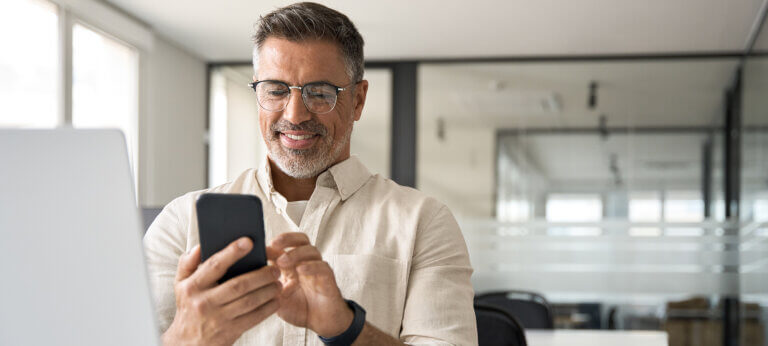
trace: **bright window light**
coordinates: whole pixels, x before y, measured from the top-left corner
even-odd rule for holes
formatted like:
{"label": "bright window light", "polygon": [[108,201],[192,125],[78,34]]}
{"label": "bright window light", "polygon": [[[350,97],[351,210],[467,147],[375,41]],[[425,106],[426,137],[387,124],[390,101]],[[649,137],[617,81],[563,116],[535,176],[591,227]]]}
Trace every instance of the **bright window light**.
{"label": "bright window light", "polygon": [[59,125],[60,119],[58,108],[59,90],[58,16],[56,7],[50,3],[37,0],[2,0],[0,4],[0,42],[2,42],[2,54],[0,54],[0,127],[27,128],[50,128]]}
{"label": "bright window light", "polygon": [[76,23],[73,28],[73,78],[72,125],[77,128],[110,128],[122,130],[126,138],[128,151],[135,180],[137,175],[138,111],[138,53],[131,47]]}
{"label": "bright window light", "polygon": [[753,207],[753,217],[754,221],[760,222],[764,222],[768,221],[768,196],[766,196],[758,199],[755,199]]}
{"label": "bright window light", "polygon": [[530,211],[530,204],[528,201],[519,199],[511,199],[509,200],[505,200],[500,202],[498,206],[498,216],[499,220],[504,221],[512,222],[521,221],[525,221],[529,219]]}
{"label": "bright window light", "polygon": [[600,221],[602,217],[603,204],[599,195],[595,194],[552,194],[548,196],[546,204],[546,220],[556,222],[583,222]]}
{"label": "bright window light", "polygon": [[659,192],[632,192],[629,197],[629,217],[630,221],[641,222],[657,222],[661,221],[662,209],[661,197]]}
{"label": "bright window light", "polygon": [[[632,192],[629,196],[629,218],[631,222],[659,222],[662,218],[662,210],[661,193],[654,191],[647,192]],[[662,233],[661,229],[656,227],[631,227],[628,232],[630,236],[646,237],[649,236],[660,236]]]}
{"label": "bright window light", "polygon": [[[603,204],[599,194],[552,194],[548,196],[545,209],[547,221],[554,222],[593,222],[602,220]],[[602,232],[600,228],[592,227],[554,227],[547,230],[547,235],[558,236],[599,236]]]}
{"label": "bright window light", "polygon": [[209,178],[208,185],[211,187],[226,183],[228,181],[227,172],[227,131],[228,115],[227,92],[227,81],[225,76],[218,70],[214,70],[211,75],[210,103],[209,154]]}
{"label": "bright window light", "polygon": [[700,192],[690,191],[667,191],[664,207],[664,213],[665,221],[674,222],[699,222],[704,220],[704,207]]}

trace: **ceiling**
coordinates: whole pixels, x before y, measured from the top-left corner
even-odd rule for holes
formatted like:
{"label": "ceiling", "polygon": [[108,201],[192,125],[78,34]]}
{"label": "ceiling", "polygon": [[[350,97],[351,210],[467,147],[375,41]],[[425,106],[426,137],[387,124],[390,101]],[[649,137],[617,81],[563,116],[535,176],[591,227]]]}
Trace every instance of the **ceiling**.
{"label": "ceiling", "polygon": [[[495,130],[505,129],[520,140],[509,143],[511,149],[520,150],[537,165],[538,173],[552,184],[560,183],[571,187],[576,180],[583,188],[587,182],[603,186],[615,177],[611,170],[611,156],[616,155],[619,174],[628,185],[649,184],[654,186],[689,185],[696,187],[701,173],[701,154],[704,135],[690,130],[722,124],[725,90],[731,85],[738,63],[736,59],[686,59],[688,60],[504,63],[423,64],[419,70],[419,140],[425,143],[420,163],[429,162],[440,163],[478,155],[473,146],[483,137],[492,137]],[[768,57],[752,59],[747,66],[743,103],[746,125],[768,125],[764,96],[768,78]],[[765,189],[766,141],[765,132],[744,134],[744,177]],[[605,116],[607,128],[630,128],[629,136],[617,130],[603,137],[598,131],[600,116]],[[453,147],[438,155],[438,149],[447,145],[439,138],[441,131],[449,141],[457,141],[466,132],[463,146]],[[598,82],[596,108],[590,109],[587,104],[590,80]],[[458,176],[471,176],[473,167],[465,164],[451,166]],[[551,95],[557,95],[557,109],[541,107]],[[638,127],[655,130],[635,132]],[[530,129],[548,129],[542,133]],[[444,184],[454,190],[461,188]]]}
{"label": "ceiling", "polygon": [[[348,15],[360,30],[366,42],[366,56],[368,60],[387,59],[465,57],[576,55],[699,52],[736,52],[744,49],[750,30],[764,0],[669,0],[640,1],[594,0],[514,0],[510,1],[476,0],[471,2],[430,0],[408,1],[403,0],[381,1],[333,0],[319,1]],[[261,16],[293,1],[264,1],[242,0],[213,1],[153,0],[105,0],[149,25],[157,32],[207,61],[249,61],[254,22]],[[765,46],[767,38],[759,39],[758,46]]]}
{"label": "ceiling", "polygon": [[[545,179],[548,186],[580,187],[586,189],[593,189],[597,186],[608,188],[618,175],[627,188],[687,186],[694,189],[699,187],[702,171],[702,150],[706,135],[693,133],[658,132],[626,135],[601,136],[597,134],[548,134],[508,136],[501,137],[501,144],[506,145],[506,153],[520,151],[515,155],[508,156],[515,162],[517,157],[525,157],[534,169],[529,174]],[[743,186],[749,190],[766,190],[768,186],[768,153],[765,149],[768,142],[768,132],[754,132],[745,135],[742,155],[745,159],[741,170]],[[722,154],[722,143],[717,136],[713,143],[713,182],[719,184],[721,180]],[[532,176],[502,179],[503,183],[514,185],[525,184],[521,180],[535,178]],[[615,173],[610,167],[614,165],[618,168]],[[616,161],[612,162],[611,155],[616,156]]]}
{"label": "ceiling", "polygon": [[[505,63],[487,64],[422,64],[419,76],[420,120],[425,128],[433,127],[439,117],[449,128],[464,127],[481,127],[522,129],[531,128],[547,128],[598,127],[601,115],[606,117],[608,127],[699,127],[713,125],[722,117],[724,91],[731,85],[737,65],[737,59],[722,59],[696,60],[608,62]],[[595,108],[588,108],[589,84],[593,81],[597,82]],[[556,99],[556,107],[544,107],[552,98]],[[764,76],[759,79],[768,78],[767,69]]]}
{"label": "ceiling", "polygon": [[601,136],[597,134],[565,135],[540,135],[522,136],[513,144],[509,142],[510,150],[528,150],[527,154],[535,163],[541,175],[550,181],[590,181],[603,183],[614,178],[610,168],[611,164],[610,154],[618,155],[616,165],[619,169],[619,174],[625,182],[631,184],[638,181],[646,182],[650,181],[663,182],[689,180],[695,187],[701,172],[701,162],[702,144],[706,136],[702,134],[671,133],[665,133]]}

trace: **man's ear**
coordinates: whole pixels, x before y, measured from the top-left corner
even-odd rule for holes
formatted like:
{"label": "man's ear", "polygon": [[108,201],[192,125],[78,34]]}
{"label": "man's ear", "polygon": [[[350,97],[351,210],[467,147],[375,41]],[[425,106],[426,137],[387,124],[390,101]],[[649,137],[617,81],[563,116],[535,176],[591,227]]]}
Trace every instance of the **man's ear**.
{"label": "man's ear", "polygon": [[354,89],[353,109],[354,111],[354,120],[357,121],[361,118],[363,108],[366,100],[368,88],[369,85],[367,80],[363,80],[357,84]]}

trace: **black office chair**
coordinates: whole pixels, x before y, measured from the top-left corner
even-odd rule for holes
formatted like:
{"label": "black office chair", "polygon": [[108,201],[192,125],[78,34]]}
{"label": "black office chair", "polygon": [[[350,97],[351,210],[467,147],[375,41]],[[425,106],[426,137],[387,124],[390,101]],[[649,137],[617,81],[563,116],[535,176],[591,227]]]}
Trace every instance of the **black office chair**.
{"label": "black office chair", "polygon": [[162,210],[162,208],[154,208],[144,207],[146,208],[141,208],[142,218],[143,223],[144,227],[144,232],[146,232],[152,223]]}
{"label": "black office chair", "polygon": [[491,305],[476,302],[474,306],[476,315],[478,338],[479,346],[526,346],[527,344],[523,327],[514,317],[503,310]]}
{"label": "black office chair", "polygon": [[501,292],[494,292],[482,294],[475,297],[475,302],[494,306],[505,311],[517,319],[525,329],[554,329],[554,322],[552,310],[549,304],[544,297],[536,293],[521,291],[505,291]]}

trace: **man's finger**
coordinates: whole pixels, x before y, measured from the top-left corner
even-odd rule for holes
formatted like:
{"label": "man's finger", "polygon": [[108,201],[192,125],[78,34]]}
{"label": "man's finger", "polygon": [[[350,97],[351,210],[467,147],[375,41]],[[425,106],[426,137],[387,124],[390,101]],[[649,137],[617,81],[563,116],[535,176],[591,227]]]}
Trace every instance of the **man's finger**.
{"label": "man's finger", "polygon": [[209,293],[210,300],[213,304],[220,305],[224,305],[239,299],[253,291],[271,284],[277,284],[280,273],[278,268],[271,266],[267,266],[257,270],[243,274],[231,279],[220,285],[212,289]]}
{"label": "man's finger", "polygon": [[274,238],[270,244],[270,246],[274,251],[281,252],[285,251],[286,248],[297,247],[310,244],[310,240],[306,234],[299,232],[290,232],[281,234]]}
{"label": "man's finger", "polygon": [[286,268],[297,265],[299,263],[306,261],[313,261],[322,260],[322,257],[319,251],[314,246],[310,245],[305,245],[294,248],[290,251],[286,252],[279,257],[276,262],[280,268]]}
{"label": "man's finger", "polygon": [[285,297],[289,297],[290,296],[300,287],[299,283],[298,274],[294,274],[294,278],[292,279],[286,280],[282,284],[281,296]]}
{"label": "man's finger", "polygon": [[199,269],[192,275],[196,286],[202,288],[213,286],[226,272],[232,265],[251,251],[253,243],[248,237],[241,237],[203,262]]}
{"label": "man's finger", "polygon": [[313,289],[324,295],[332,295],[338,291],[337,285],[334,276],[333,271],[328,263],[323,261],[311,261],[309,262],[303,262],[296,267],[296,270],[299,276],[299,280],[304,283],[308,283]]}
{"label": "man's finger", "polygon": [[234,319],[257,309],[272,300],[277,299],[280,293],[280,288],[277,283],[273,283],[254,290],[243,296],[225,305],[222,310],[222,313],[226,316],[234,320]]}
{"label": "man's finger", "polygon": [[187,278],[194,273],[200,263],[200,247],[201,246],[197,245],[188,252],[183,254],[180,257],[175,281],[178,282]]}
{"label": "man's finger", "polygon": [[320,260],[310,261],[299,264],[296,268],[297,272],[300,276],[328,276],[333,277],[333,272],[330,266],[327,262]]}
{"label": "man's finger", "polygon": [[284,253],[284,251],[280,250],[269,245],[267,245],[266,248],[266,256],[269,262],[270,261],[276,261],[278,257]]}

